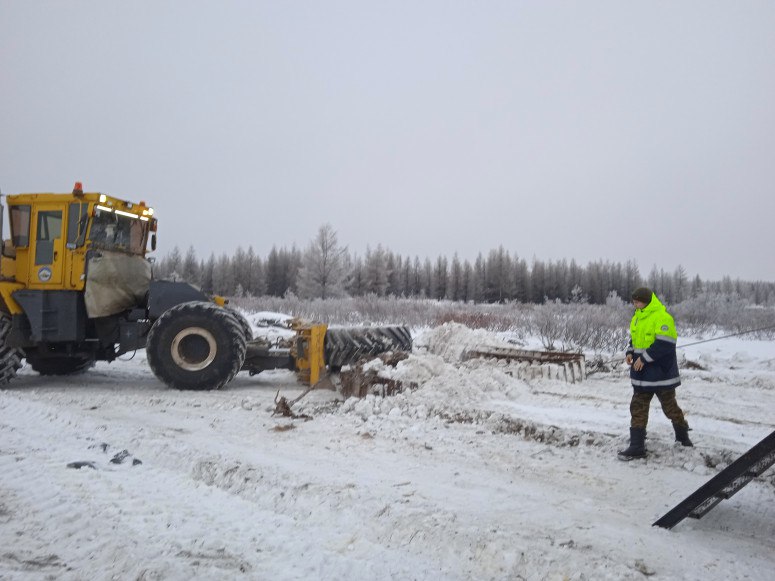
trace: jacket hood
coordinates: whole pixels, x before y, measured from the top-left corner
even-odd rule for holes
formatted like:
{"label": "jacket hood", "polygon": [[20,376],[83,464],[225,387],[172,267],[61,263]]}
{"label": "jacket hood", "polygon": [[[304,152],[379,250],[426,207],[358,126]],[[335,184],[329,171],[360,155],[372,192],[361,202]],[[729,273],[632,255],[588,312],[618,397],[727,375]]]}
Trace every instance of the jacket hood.
{"label": "jacket hood", "polygon": [[642,309],[636,309],[636,313],[650,314],[661,310],[665,310],[664,306],[658,298],[655,293],[652,293],[651,301],[647,306]]}

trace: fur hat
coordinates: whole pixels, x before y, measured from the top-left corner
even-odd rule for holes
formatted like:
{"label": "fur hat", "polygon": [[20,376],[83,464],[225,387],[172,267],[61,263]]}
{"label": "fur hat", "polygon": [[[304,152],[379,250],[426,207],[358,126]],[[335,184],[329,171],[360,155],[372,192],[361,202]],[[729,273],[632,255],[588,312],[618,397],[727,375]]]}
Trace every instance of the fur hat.
{"label": "fur hat", "polygon": [[645,287],[641,287],[632,292],[631,296],[632,300],[636,300],[645,303],[647,306],[651,301],[652,297],[652,293],[651,289]]}

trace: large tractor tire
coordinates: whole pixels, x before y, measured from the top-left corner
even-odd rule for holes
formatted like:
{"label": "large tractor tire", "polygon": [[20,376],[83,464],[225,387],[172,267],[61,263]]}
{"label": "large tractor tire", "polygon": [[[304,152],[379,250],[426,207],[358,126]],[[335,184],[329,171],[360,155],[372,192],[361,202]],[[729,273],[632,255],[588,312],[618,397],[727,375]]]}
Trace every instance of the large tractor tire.
{"label": "large tractor tire", "polygon": [[11,329],[11,318],[9,314],[0,310],[0,385],[6,384],[15,378],[18,370],[21,366],[21,361],[25,354],[20,349],[7,346],[6,339]]}
{"label": "large tractor tire", "polygon": [[78,356],[68,357],[64,356],[44,357],[38,357],[32,354],[27,354],[27,361],[33,370],[42,375],[71,375],[84,373],[95,365],[95,360],[89,356]]}
{"label": "large tractor tire", "polygon": [[240,325],[243,330],[245,337],[246,342],[250,342],[253,338],[252,328],[246,318],[240,312],[235,309],[229,308],[229,313],[233,315]]}
{"label": "large tractor tire", "polygon": [[153,373],[162,381],[175,389],[200,390],[219,389],[228,383],[240,370],[244,362],[246,350],[245,334],[240,323],[231,311],[212,303],[195,301],[181,304],[166,311],[154,324],[149,332],[146,349],[147,358]]}
{"label": "large tractor tire", "polygon": [[340,328],[328,329],[325,339],[325,355],[326,363],[332,371],[338,371],[342,366],[354,363],[363,357],[375,355],[389,351],[411,351],[412,345],[411,335],[408,328],[398,326],[387,327]]}

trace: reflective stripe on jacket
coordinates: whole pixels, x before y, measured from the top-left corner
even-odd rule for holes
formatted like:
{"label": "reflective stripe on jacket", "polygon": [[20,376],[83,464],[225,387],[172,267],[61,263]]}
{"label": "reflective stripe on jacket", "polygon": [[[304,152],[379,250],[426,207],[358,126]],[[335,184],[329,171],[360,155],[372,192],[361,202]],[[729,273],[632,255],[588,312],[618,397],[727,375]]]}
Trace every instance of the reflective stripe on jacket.
{"label": "reflective stripe on jacket", "polygon": [[636,309],[630,325],[631,342],[627,352],[632,355],[635,361],[639,357],[646,363],[641,371],[636,371],[631,366],[630,371],[631,381],[635,391],[643,392],[674,388],[680,385],[680,380],[676,353],[677,335],[673,318],[667,311],[656,295],[652,293],[651,301],[644,309]]}

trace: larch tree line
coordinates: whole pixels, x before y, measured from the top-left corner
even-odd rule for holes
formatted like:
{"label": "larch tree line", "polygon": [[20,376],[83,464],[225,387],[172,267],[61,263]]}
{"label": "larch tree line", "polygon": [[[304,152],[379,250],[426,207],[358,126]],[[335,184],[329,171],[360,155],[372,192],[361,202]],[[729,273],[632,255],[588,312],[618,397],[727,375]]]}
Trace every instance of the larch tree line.
{"label": "larch tree line", "polygon": [[379,245],[360,256],[339,244],[336,231],[328,224],[324,224],[304,250],[273,247],[265,257],[258,256],[252,247],[238,248],[233,256],[211,254],[207,260],[199,260],[192,245],[184,255],[177,246],[153,266],[156,278],[182,279],[198,286],[207,293],[233,297],[295,295],[309,300],[374,295],[481,303],[517,302],[538,304],[548,302],[604,304],[612,292],[627,300],[634,289],[640,286],[650,286],[666,303],[675,304],[704,293],[735,295],[757,305],[775,306],[775,282],[733,280],[728,276],[719,281],[703,281],[698,275],[691,277],[681,265],[671,272],[654,266],[644,279],[635,262],[593,261],[582,267],[574,260],[542,261],[535,258],[529,262],[501,246],[477,257],[473,262],[457,257],[440,256],[434,259],[398,255]]}

